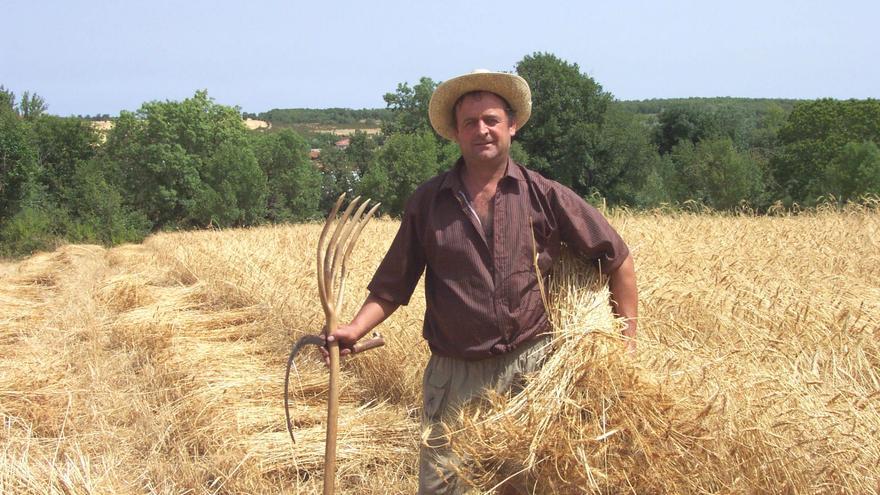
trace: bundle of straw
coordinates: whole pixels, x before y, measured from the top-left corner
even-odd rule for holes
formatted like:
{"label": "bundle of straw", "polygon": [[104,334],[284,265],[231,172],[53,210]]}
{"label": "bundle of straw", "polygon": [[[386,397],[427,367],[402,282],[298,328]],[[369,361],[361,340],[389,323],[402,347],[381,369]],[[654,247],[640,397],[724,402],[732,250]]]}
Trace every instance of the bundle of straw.
{"label": "bundle of straw", "polygon": [[[797,396],[777,372],[707,353],[682,356],[680,350],[653,341],[641,342],[638,355],[626,354],[620,333],[621,325],[611,314],[605,284],[591,267],[567,257],[552,276],[550,309],[554,351],[543,368],[531,377],[525,390],[517,396],[495,395],[467,406],[447,425],[453,450],[465,461],[458,473],[479,492],[491,493],[505,485],[530,493],[700,493],[821,491],[870,493],[877,489],[875,471],[879,457],[872,442],[860,449],[857,431],[867,435],[878,418],[876,411],[820,404],[832,398],[818,392]],[[840,429],[840,417],[862,415],[864,429],[855,420],[848,423],[854,429],[848,435]],[[813,413],[825,410],[824,418]]]}

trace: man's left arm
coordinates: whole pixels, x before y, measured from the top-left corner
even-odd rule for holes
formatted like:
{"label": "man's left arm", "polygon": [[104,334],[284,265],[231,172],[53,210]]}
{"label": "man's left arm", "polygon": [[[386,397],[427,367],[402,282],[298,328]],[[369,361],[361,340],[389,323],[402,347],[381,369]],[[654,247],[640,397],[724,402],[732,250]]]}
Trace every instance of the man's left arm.
{"label": "man's left arm", "polygon": [[611,295],[611,303],[614,314],[624,319],[626,325],[622,333],[628,338],[626,346],[629,352],[634,352],[636,347],[635,341],[637,328],[638,306],[638,295],[634,265],[632,256],[630,253],[619,267],[609,275],[609,288]]}
{"label": "man's left arm", "polygon": [[556,221],[560,229],[560,238],[583,256],[598,263],[600,270],[609,274],[609,289],[611,293],[611,306],[615,315],[624,319],[626,323],[623,333],[627,338],[627,351],[634,352],[637,326],[638,300],[634,262],[628,247],[618,233],[601,213],[568,188],[552,181],[549,196]]}

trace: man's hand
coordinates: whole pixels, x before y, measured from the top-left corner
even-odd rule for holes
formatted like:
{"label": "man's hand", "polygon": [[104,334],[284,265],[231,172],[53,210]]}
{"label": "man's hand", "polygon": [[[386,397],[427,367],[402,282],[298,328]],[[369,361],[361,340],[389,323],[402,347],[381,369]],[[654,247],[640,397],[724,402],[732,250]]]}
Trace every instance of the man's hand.
{"label": "man's hand", "polygon": [[615,272],[610,273],[609,287],[611,294],[611,303],[614,314],[626,320],[626,325],[622,333],[627,338],[626,349],[629,353],[634,353],[636,348],[636,338],[638,311],[638,295],[633,258],[630,254]]}
{"label": "man's hand", "polygon": [[[351,323],[344,325],[339,325],[335,331],[328,337],[327,342],[338,341],[340,348],[340,356],[345,357],[352,354],[352,346],[395,311],[399,305],[370,294],[367,298]],[[329,365],[329,353],[326,348],[322,347],[325,362]]]}
{"label": "man's hand", "polygon": [[[327,344],[334,341],[338,342],[340,349],[340,358],[344,358],[348,356],[352,353],[352,348],[357,341],[362,337],[364,333],[350,324],[338,326],[336,330],[327,339]],[[325,345],[321,350],[326,364],[329,365],[329,353]]]}

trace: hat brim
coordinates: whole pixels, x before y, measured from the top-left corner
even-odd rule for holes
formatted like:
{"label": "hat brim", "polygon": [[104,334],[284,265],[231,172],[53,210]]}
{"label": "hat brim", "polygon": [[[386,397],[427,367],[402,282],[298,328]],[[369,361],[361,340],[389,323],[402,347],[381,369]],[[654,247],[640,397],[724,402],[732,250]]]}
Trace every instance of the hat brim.
{"label": "hat brim", "polygon": [[429,117],[432,125],[436,132],[443,137],[454,141],[456,134],[456,123],[454,119],[453,106],[463,94],[475,91],[486,91],[496,94],[506,100],[515,114],[515,120],[518,128],[522,128],[529,119],[531,112],[531,93],[527,82],[521,77],[515,74],[497,72],[478,71],[453,78],[442,83],[435,89],[429,104]]}

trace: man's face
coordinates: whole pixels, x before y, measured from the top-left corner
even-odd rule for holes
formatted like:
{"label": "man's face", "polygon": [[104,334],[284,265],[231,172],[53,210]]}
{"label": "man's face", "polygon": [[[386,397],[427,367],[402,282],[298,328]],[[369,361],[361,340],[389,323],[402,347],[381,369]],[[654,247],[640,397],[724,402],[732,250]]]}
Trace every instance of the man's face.
{"label": "man's face", "polygon": [[467,164],[496,164],[507,160],[511,141],[516,131],[516,123],[508,119],[505,109],[505,101],[493,93],[484,92],[465,96],[456,109],[456,141]]}

